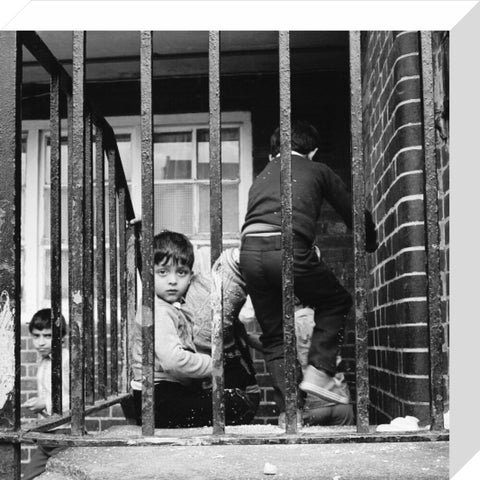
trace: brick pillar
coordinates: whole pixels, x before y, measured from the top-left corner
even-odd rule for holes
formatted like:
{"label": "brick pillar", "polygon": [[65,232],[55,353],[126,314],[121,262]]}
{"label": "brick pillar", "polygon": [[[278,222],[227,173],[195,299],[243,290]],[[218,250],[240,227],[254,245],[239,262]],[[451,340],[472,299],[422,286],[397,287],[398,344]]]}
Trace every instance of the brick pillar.
{"label": "brick pillar", "polygon": [[421,85],[418,32],[366,32],[363,37],[363,89],[364,127],[367,204],[373,211],[381,245],[369,262],[370,289],[368,299],[370,380],[373,423],[382,423],[398,416],[412,415],[427,422],[429,418],[429,381],[427,291],[424,210],[424,158],[423,154]]}

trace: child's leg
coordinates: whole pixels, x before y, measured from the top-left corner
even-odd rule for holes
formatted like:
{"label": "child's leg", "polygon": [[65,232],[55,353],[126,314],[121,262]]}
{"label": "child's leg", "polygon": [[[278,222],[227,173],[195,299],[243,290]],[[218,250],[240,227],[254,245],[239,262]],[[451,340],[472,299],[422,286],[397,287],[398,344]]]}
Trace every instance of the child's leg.
{"label": "child's leg", "polygon": [[346,316],[352,305],[352,300],[350,295],[339,282],[335,276],[323,261],[319,261],[313,250],[307,249],[295,252],[295,278],[294,282],[295,288],[295,293],[303,304],[313,307],[315,311],[314,319],[315,323],[308,359],[308,363],[318,369],[323,370],[333,376],[336,371],[336,358],[338,347],[338,335],[345,323]]}
{"label": "child's leg", "polygon": [[[285,412],[285,372],[283,318],[282,303],[282,259],[281,236],[262,237],[248,236],[242,242],[240,261],[241,270],[247,285],[247,290],[250,295],[257,319],[262,330],[261,338],[267,369],[271,376],[275,402],[280,412]],[[301,381],[301,370],[300,365],[297,361],[297,382]],[[303,396],[299,394],[298,403],[301,408],[303,401]]]}
{"label": "child's leg", "polygon": [[256,317],[262,330],[261,341],[266,362],[283,359],[284,351],[282,310],[281,249],[280,237],[261,237],[247,236],[242,242],[242,247],[240,257],[240,265],[255,312]]}
{"label": "child's leg", "polygon": [[[212,389],[205,389],[195,386],[185,386],[175,382],[161,382],[155,385],[155,428],[184,428],[208,426],[212,426]],[[226,424],[236,424],[247,423],[252,420],[256,410],[249,397],[238,389],[227,389],[225,392]],[[137,410],[141,410],[141,392],[137,391],[134,394]],[[141,425],[141,413],[138,420]]]}

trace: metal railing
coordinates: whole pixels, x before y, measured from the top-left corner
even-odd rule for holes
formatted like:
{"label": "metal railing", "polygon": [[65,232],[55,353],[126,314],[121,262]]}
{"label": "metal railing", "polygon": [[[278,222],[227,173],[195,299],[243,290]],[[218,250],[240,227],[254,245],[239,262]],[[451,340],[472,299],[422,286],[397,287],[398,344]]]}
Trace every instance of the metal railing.
{"label": "metal railing", "polygon": [[[2,158],[0,185],[6,221],[0,232],[1,259],[9,268],[0,271],[2,284],[16,304],[11,326],[15,340],[12,354],[14,383],[10,407],[1,412],[9,426],[0,432],[0,450],[18,473],[20,442],[25,441],[45,442],[54,445],[147,445],[155,432],[153,384],[154,349],[154,314],[153,237],[154,229],[152,63],[152,32],[141,32],[140,38],[142,226],[141,258],[137,256],[139,241],[138,230],[129,223],[135,216],[113,130],[103,117],[89,104],[85,94],[85,32],[73,33],[73,78],[69,76],[37,34],[30,32],[0,32],[0,98],[2,110],[0,154]],[[212,355],[213,359],[213,436],[204,436],[200,444],[242,443],[247,444],[272,443],[366,441],[409,441],[448,438],[438,420],[441,409],[438,400],[432,405],[433,431],[407,434],[375,434],[370,429],[368,414],[369,396],[367,345],[365,233],[364,218],[365,201],[363,160],[360,32],[350,32],[351,128],[354,217],[356,385],[357,432],[306,435],[297,431],[295,361],[296,354],[294,321],[290,115],[290,49],[288,32],[279,32],[280,135],[281,151],[283,282],[283,309],[285,332],[286,373],[286,432],[278,436],[225,436],[222,299],[213,299]],[[51,203],[51,277],[53,334],[52,349],[52,417],[21,430],[20,423],[20,250],[20,167],[21,107],[20,102],[22,45],[28,49],[50,75]],[[85,435],[85,416],[121,401],[128,393],[129,366],[128,327],[135,315],[138,257],[142,266],[142,332],[143,342],[142,439],[92,438]],[[222,204],[220,72],[220,32],[209,32],[209,108],[211,265],[222,253]],[[62,412],[61,369],[61,170],[66,162],[60,155],[60,117],[62,93],[67,100],[69,149],[68,168],[68,222],[71,409],[69,413]],[[105,202],[109,208],[110,312],[110,363],[107,357],[106,247]],[[437,363],[439,334],[433,321],[431,329],[432,391],[437,399],[439,391]],[[54,435],[47,432],[55,427],[69,422],[71,426],[71,435]],[[163,441],[156,437],[154,444],[188,444],[188,440],[172,440],[171,436]],[[105,191],[105,155],[108,162],[108,191]],[[95,172],[92,151],[93,140],[96,145]],[[435,265],[433,252],[429,260]],[[95,373],[95,351],[98,369]]]}

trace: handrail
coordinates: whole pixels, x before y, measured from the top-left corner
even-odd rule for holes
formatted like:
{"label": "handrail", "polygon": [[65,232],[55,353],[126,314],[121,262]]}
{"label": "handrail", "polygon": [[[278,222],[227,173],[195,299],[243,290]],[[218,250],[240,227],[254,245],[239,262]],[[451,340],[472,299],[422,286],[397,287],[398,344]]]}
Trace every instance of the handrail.
{"label": "handrail", "polygon": [[[123,258],[120,263],[120,283],[117,285],[117,224],[121,247],[125,251],[126,237],[134,234],[134,241],[138,241],[138,229],[129,223],[136,217],[113,128],[104,117],[86,98],[84,93],[85,73],[84,68],[85,36],[82,32],[73,34],[73,49],[77,67],[72,77],[55,57],[48,47],[35,31],[17,32],[19,44],[26,47],[50,76],[55,87],[52,91],[51,128],[58,128],[60,115],[58,90],[65,94],[68,104],[69,128],[69,155],[75,155],[69,159],[69,188],[74,199],[69,207],[69,227],[74,228],[73,234],[69,231],[69,249],[90,265],[88,269],[81,268],[77,273],[83,272],[83,280],[70,272],[73,264],[69,264],[70,291],[80,288],[85,303],[90,310],[70,312],[72,356],[71,367],[74,382],[79,380],[79,376],[89,379],[84,389],[74,392],[75,402],[71,406],[72,410],[63,416],[55,415],[47,421],[40,422],[38,429],[47,430],[71,420],[76,434],[81,434],[85,415],[121,401],[124,396],[119,395],[118,373],[128,381],[129,357],[127,353],[127,318],[131,317],[131,307],[127,312],[126,294],[127,276],[134,276],[139,264],[130,262],[128,269]],[[110,372],[111,397],[106,398],[107,393],[102,384],[106,384],[106,343],[99,350],[99,365],[101,355],[102,360],[98,378],[98,392],[94,391],[94,364],[91,358],[81,367],[86,352],[91,357],[93,353],[93,284],[95,275],[93,268],[93,241],[83,244],[77,239],[87,231],[89,238],[94,235],[93,222],[94,211],[92,194],[93,174],[91,149],[93,137],[92,124],[96,126],[97,146],[100,150],[96,162],[109,165],[109,189],[110,257],[110,297],[114,299],[110,304],[111,351]],[[97,239],[97,251],[100,247],[101,268],[105,269],[105,236],[103,227],[101,239]],[[61,392],[52,387],[52,395],[56,414],[61,412]],[[52,159],[59,168],[59,140],[56,134],[52,152]],[[118,345],[118,312],[116,298],[121,298],[120,324],[121,346]],[[58,346],[53,360],[53,370],[60,375]],[[57,309],[59,300],[52,297],[52,309],[59,318],[61,310]],[[99,329],[106,335],[104,314],[99,320]],[[59,248],[61,238],[56,234],[55,245]],[[122,391],[127,391],[127,383],[120,383]],[[59,212],[60,199],[57,194],[56,207]],[[123,366],[122,372],[118,368],[119,360]],[[82,165],[85,165],[84,176],[82,181]],[[77,208],[83,209],[79,218]],[[79,335],[83,329],[84,340]],[[54,278],[61,278],[57,271]],[[59,170],[51,170],[59,176]],[[85,203],[82,207],[78,206],[80,201]],[[55,337],[55,345],[61,337]],[[53,157],[53,148],[58,150]],[[99,307],[105,308],[105,301]],[[105,300],[105,291],[101,296]],[[85,397],[79,402],[78,397]],[[119,349],[123,349],[118,357]]]}
{"label": "handrail", "polygon": [[[19,32],[20,39],[23,44],[38,61],[45,70],[51,75],[58,75],[60,79],[60,88],[67,96],[71,97],[73,92],[73,82],[72,78],[59,61],[54,56],[48,47],[36,32],[30,31]],[[116,179],[116,187],[127,186],[126,178],[112,127],[107,121],[93,105],[86,101],[86,110],[91,113],[93,122],[96,126],[102,130],[104,134],[105,149],[113,149],[115,153],[117,178]],[[135,218],[135,214],[129,193],[126,198],[127,220],[131,220]]]}

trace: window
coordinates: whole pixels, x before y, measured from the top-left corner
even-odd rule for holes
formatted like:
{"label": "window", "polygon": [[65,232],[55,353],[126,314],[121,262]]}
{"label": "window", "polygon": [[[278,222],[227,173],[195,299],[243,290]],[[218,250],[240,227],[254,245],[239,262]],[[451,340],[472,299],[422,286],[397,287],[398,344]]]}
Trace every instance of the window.
{"label": "window", "polygon": [[[196,262],[200,271],[209,267],[209,239],[210,235],[209,202],[209,148],[208,113],[154,116],[154,179],[155,233],[165,228],[182,232],[189,236],[195,247]],[[23,121],[22,162],[22,297],[25,321],[39,308],[50,305],[50,144],[48,121]],[[223,219],[224,245],[238,245],[240,228],[246,211],[248,191],[252,180],[251,114],[244,112],[227,112],[222,114],[221,151],[222,157]],[[137,218],[141,218],[141,203],[140,117],[116,117],[108,119],[115,132],[124,169]],[[68,215],[67,192],[68,164],[67,125],[62,121],[61,157],[62,163],[62,276],[63,315],[68,316]],[[106,202],[106,227],[108,224],[108,202]],[[108,168],[106,167],[106,188],[108,184]],[[93,148],[93,160],[95,165],[95,142]],[[108,226],[106,231],[108,249]]]}
{"label": "window", "polygon": [[[179,231],[191,236],[209,234],[210,228],[209,154],[209,131],[204,128],[193,128],[188,130],[182,130],[155,133],[154,142],[155,232],[164,229]],[[223,231],[227,234],[239,234],[239,225],[238,191],[240,180],[240,135],[239,128],[223,128],[221,134],[223,213]]]}

